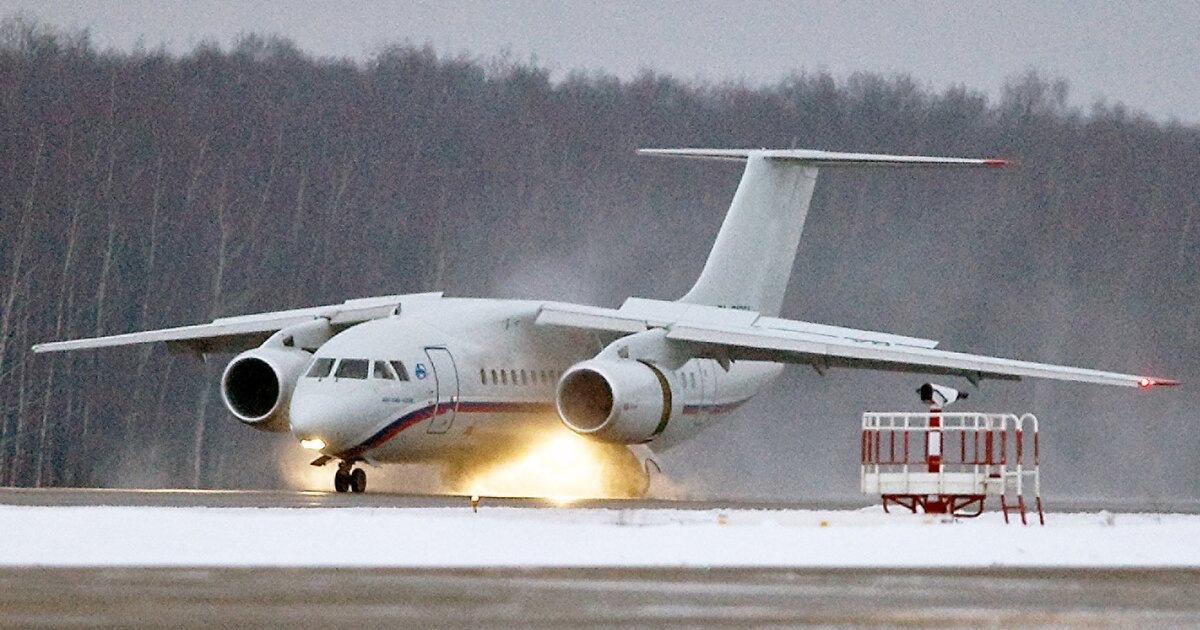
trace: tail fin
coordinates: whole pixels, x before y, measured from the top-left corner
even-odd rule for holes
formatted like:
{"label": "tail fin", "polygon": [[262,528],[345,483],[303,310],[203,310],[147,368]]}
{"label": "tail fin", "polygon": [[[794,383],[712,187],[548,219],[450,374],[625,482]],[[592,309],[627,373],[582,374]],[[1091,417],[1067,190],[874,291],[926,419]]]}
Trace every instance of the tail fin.
{"label": "tail fin", "polygon": [[1008,162],[995,160],[841,153],[804,150],[642,149],[639,154],[744,161],[745,170],[719,233],[698,281],[680,301],[754,311],[771,316],[779,315],[820,166],[1002,166]]}

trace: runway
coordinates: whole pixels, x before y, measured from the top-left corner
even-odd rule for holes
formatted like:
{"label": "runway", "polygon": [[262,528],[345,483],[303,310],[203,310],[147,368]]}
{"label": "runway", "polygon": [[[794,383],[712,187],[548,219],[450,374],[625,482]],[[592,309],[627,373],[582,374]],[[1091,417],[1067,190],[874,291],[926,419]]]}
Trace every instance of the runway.
{"label": "runway", "polygon": [[[364,494],[341,494],[325,491],[263,490],[118,489],[80,488],[11,488],[0,488],[0,505],[45,506],[134,506],[159,507],[264,508],[470,508],[470,497],[369,492]],[[566,502],[571,508],[587,509],[768,510],[852,510],[878,505],[878,500],[867,497],[843,497],[804,501],[770,501],[737,499],[689,500],[633,499],[581,499]],[[1158,500],[1084,499],[1050,499],[1047,504],[1055,512],[1095,512],[1200,514],[1200,500],[1163,499]],[[496,507],[531,508],[562,508],[565,502],[537,498],[481,497],[481,505]]]}
{"label": "runway", "polygon": [[443,628],[712,627],[857,627],[1187,628],[1200,624],[1200,571],[970,571],[610,569],[538,570],[428,570],[344,569],[317,571],[298,569],[0,569],[0,628],[107,626],[132,627],[382,627]]}
{"label": "runway", "polygon": [[[546,500],[484,498],[477,514],[466,497],[254,491],[0,489],[0,529],[5,535],[0,564],[0,628],[112,625],[127,627],[325,627],[346,625],[452,628],[507,627],[898,627],[1200,627],[1200,560],[1193,559],[1197,516],[1110,514],[1055,512],[1047,528],[1005,526],[997,521],[944,523],[910,515],[898,518],[849,500],[794,504],[717,501],[579,501],[566,506]],[[952,566],[955,554],[1005,545],[1023,549],[994,557],[1018,565],[1041,552],[1113,565],[1070,568],[1043,566]],[[876,553],[915,548],[931,567],[872,566]],[[1129,545],[1110,544],[1116,556],[1085,556],[1096,543],[1087,539],[1072,549],[1073,538],[1090,535],[1127,536]],[[833,566],[844,556],[867,562],[859,567]],[[1141,557],[1153,566],[1129,566]]]}
{"label": "runway", "polygon": [[[359,494],[318,491],[267,490],[109,489],[82,488],[0,488],[0,505],[49,506],[100,506],[247,508],[471,508],[470,497],[462,496],[404,494],[370,492]],[[649,499],[582,499],[565,501],[540,498],[481,497],[481,504],[491,507],[532,508],[559,508],[565,504],[582,509],[657,509],[708,510],[720,508],[767,510],[802,509],[848,510],[867,506],[871,502],[861,499],[828,499],[804,502],[775,502],[734,500],[712,501],[673,501]]]}

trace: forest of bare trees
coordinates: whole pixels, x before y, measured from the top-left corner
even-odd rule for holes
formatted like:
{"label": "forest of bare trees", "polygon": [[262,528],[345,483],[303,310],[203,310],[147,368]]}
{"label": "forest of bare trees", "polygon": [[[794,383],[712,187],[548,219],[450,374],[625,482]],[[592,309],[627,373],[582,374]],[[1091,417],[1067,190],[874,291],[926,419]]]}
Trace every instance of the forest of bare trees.
{"label": "forest of bare trees", "polygon": [[[85,35],[9,18],[0,29],[0,486],[147,485],[198,487],[272,487],[282,484],[270,454],[293,444],[240,427],[220,405],[216,381],[227,357],[174,356],[159,346],[34,356],[28,349],[37,342],[202,322],[226,315],[336,302],[355,297],[432,290],[453,295],[561,299],[615,306],[628,295],[674,299],[698,273],[741,172],[730,166],[636,157],[643,146],[778,147],[1013,158],[1017,166],[996,173],[832,171],[822,175],[784,311],[784,316],[938,338],[946,348],[1197,380],[1200,358],[1200,126],[1157,122],[1117,105],[1068,106],[1068,84],[1029,73],[1012,79],[997,100],[961,86],[938,92],[907,76],[797,74],[765,87],[695,83],[648,73],[628,81],[590,73],[552,81],[546,68],[509,60],[444,57],[427,48],[386,47],[366,62],[312,58],[283,39],[247,36],[231,47],[202,44],[187,54],[99,51]],[[809,496],[854,491],[857,414],[866,408],[914,407],[918,377],[832,372],[824,377],[796,367],[740,416],[664,458],[679,479],[718,494]],[[1061,495],[1124,492],[1153,497],[1200,496],[1199,397],[1192,386],[1153,393],[1025,381],[986,385],[972,400],[981,408],[1036,412],[1046,420],[1047,486]]]}

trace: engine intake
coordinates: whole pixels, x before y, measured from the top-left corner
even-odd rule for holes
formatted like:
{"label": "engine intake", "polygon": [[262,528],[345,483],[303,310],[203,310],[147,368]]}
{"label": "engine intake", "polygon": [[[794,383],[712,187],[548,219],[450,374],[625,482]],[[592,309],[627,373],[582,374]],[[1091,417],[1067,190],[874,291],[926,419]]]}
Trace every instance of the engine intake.
{"label": "engine intake", "polygon": [[662,433],[672,418],[680,413],[679,403],[674,395],[668,372],[664,372],[649,362],[630,360],[599,360],[593,359],[576,365],[566,371],[558,384],[556,404],[561,420],[571,430],[582,435],[610,443],[632,444],[649,442]]}
{"label": "engine intake", "polygon": [[292,392],[304,369],[311,359],[311,354],[300,350],[288,348],[260,347],[240,354],[228,364],[223,374],[221,391],[223,402],[232,414],[245,424],[257,429],[270,432],[285,432],[289,430],[288,409]]}

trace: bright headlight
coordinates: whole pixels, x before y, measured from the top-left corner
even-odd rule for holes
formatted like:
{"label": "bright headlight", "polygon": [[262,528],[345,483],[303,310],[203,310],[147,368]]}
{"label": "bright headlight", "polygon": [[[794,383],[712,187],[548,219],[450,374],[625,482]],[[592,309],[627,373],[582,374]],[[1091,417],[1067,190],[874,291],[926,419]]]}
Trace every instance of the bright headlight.
{"label": "bright headlight", "polygon": [[303,439],[300,443],[303,448],[311,450],[321,450],[326,447],[326,443],[322,440],[318,438],[312,438],[308,439]]}

